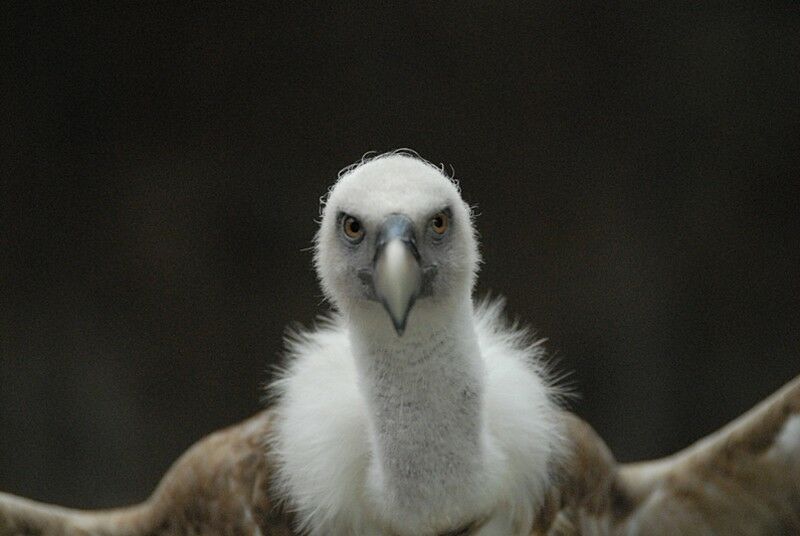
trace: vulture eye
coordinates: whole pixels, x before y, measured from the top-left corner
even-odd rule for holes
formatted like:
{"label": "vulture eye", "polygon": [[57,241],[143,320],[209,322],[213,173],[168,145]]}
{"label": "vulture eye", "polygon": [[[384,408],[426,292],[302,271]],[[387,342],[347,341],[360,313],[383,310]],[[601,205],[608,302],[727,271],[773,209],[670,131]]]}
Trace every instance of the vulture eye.
{"label": "vulture eye", "polygon": [[438,235],[443,235],[447,230],[449,226],[449,217],[446,212],[440,212],[434,216],[431,221],[431,229]]}
{"label": "vulture eye", "polygon": [[351,216],[345,216],[343,219],[343,231],[346,237],[352,242],[358,242],[364,237],[364,230],[362,225],[359,220]]}

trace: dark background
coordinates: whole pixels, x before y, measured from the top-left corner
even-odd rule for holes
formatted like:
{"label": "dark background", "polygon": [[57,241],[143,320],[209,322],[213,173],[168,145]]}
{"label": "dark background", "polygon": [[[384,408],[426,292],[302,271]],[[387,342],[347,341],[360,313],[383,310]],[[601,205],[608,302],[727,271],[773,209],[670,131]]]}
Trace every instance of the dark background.
{"label": "dark background", "polygon": [[143,499],[175,458],[200,436],[258,411],[269,367],[279,357],[284,326],[293,320],[309,323],[322,308],[307,248],[314,231],[319,199],[341,168],[368,151],[412,147],[431,160],[453,166],[467,199],[478,206],[485,261],[478,290],[508,295],[510,313],[535,326],[580,396],[571,406],[594,425],[623,461],[670,454],[738,415],[800,372],[800,8],[794,3],[755,10],[601,8],[559,3],[528,4],[521,10],[489,3],[383,8],[308,6],[212,9],[185,7],[4,9],[0,297],[0,489],[73,506],[108,506]]}

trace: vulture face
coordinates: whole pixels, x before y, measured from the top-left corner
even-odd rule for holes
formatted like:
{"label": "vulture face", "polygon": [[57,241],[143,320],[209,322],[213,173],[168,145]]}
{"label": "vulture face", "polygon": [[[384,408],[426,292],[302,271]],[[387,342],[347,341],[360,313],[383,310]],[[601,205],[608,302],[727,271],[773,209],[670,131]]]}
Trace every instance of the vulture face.
{"label": "vulture face", "polygon": [[468,207],[461,199],[456,185],[437,168],[417,157],[396,153],[370,160],[344,173],[331,191],[324,207],[321,226],[316,239],[316,267],[325,295],[345,313],[368,310],[379,303],[399,336],[403,335],[415,304],[432,303],[470,295],[478,262],[477,247]]}

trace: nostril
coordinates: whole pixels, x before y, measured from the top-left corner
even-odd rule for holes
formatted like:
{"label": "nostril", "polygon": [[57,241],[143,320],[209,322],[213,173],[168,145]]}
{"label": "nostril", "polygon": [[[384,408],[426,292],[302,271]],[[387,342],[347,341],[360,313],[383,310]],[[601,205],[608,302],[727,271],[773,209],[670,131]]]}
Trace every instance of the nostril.
{"label": "nostril", "polygon": [[433,295],[433,282],[438,271],[438,267],[436,264],[432,264],[423,268],[422,277],[422,281],[420,293],[420,297],[427,297]]}
{"label": "nostril", "polygon": [[376,295],[374,285],[374,277],[372,269],[368,268],[362,268],[357,271],[357,277],[361,282],[364,287],[365,293],[365,298],[370,300],[379,301]]}

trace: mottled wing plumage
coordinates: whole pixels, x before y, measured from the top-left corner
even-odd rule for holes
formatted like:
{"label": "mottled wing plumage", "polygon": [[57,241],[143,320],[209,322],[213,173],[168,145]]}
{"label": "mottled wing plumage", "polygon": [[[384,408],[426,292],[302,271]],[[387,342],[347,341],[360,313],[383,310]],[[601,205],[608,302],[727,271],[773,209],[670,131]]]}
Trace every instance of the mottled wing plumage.
{"label": "mottled wing plumage", "polygon": [[624,466],[620,469],[619,480],[636,508],[624,520],[626,525],[647,534],[702,534],[711,531],[721,534],[800,534],[800,414],[800,378],[797,378],[765,401],[724,428],[683,451],[662,461]]}
{"label": "mottled wing plumage", "polygon": [[549,501],[539,517],[533,534],[564,535],[569,534],[682,535],[724,534],[800,534],[800,376],[752,410],[719,431],[676,454],[665,459],[618,466],[603,442],[586,423],[573,417],[568,417],[573,450],[563,467],[561,481],[551,492]]}
{"label": "mottled wing plumage", "polygon": [[152,496],[142,504],[124,509],[92,512],[72,510],[38,503],[0,493],[0,536],[24,535],[31,536],[104,536],[163,536],[262,535],[287,536],[291,534],[289,517],[270,495],[270,468],[263,439],[270,426],[271,414],[266,411],[238,425],[212,434],[189,449],[169,470]]}
{"label": "mottled wing plumage", "polygon": [[[530,534],[552,536],[618,534],[800,534],[800,376],[751,411],[714,434],[667,459],[619,466],[605,444],[587,423],[565,412],[566,431],[572,446]],[[98,512],[85,512],[46,505],[0,493],[0,536],[99,536],[257,535],[289,536],[292,521],[271,492],[272,469],[263,443],[273,416],[268,410],[238,425],[216,433],[197,443],[174,464],[148,502],[130,508]]]}
{"label": "mottled wing plumage", "polygon": [[604,442],[587,423],[570,413],[564,412],[563,417],[566,423],[566,431],[571,447],[558,472],[556,484],[551,488],[544,506],[538,515],[531,536],[555,536],[608,534],[615,507],[613,503],[616,492],[617,465],[610,451]]}

